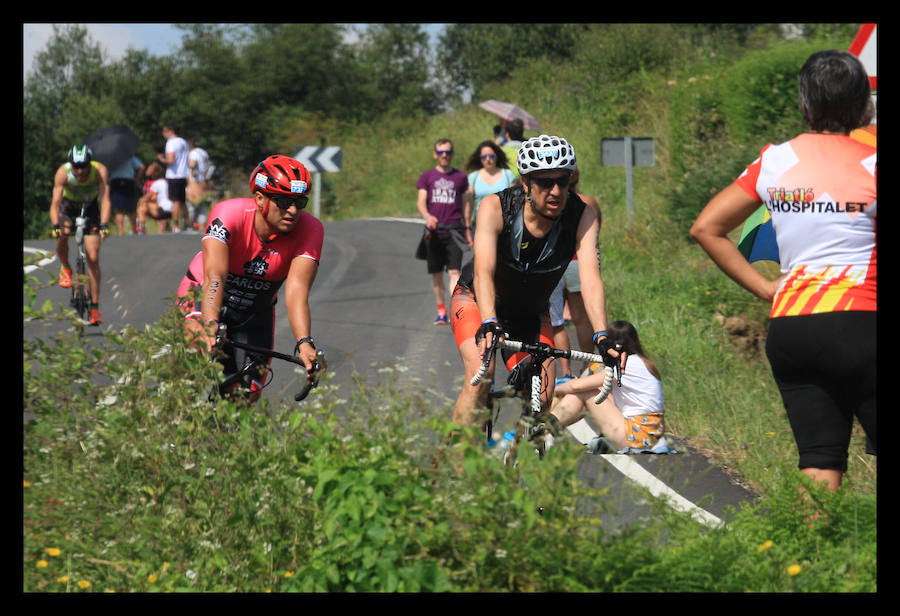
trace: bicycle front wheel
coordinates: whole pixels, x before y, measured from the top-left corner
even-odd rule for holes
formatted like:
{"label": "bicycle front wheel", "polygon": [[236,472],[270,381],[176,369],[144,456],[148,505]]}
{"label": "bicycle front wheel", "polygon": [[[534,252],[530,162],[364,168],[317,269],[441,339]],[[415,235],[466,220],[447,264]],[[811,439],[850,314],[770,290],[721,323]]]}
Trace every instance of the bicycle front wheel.
{"label": "bicycle front wheel", "polygon": [[86,284],[80,282],[72,285],[72,294],[71,305],[80,319],[86,320],[88,316],[90,301],[88,295],[88,289]]}
{"label": "bicycle front wheel", "polygon": [[90,302],[90,293],[88,283],[86,279],[84,263],[79,259],[76,269],[76,275],[72,287],[72,306],[77,314],[82,320],[86,320],[88,317]]}

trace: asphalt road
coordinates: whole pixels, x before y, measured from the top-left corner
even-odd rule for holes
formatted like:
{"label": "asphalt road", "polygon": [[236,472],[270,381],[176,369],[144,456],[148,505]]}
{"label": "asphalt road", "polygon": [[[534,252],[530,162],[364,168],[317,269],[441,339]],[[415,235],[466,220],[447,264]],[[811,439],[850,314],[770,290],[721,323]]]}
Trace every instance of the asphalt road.
{"label": "asphalt road", "polygon": [[[433,403],[446,406],[448,417],[462,379],[461,366],[449,327],[433,327],[434,303],[424,262],[412,258],[422,230],[421,223],[403,219],[378,219],[327,223],[322,260],[310,299],[313,321],[313,335],[319,347],[326,351],[331,383],[340,388],[352,388],[360,380],[374,385],[383,377],[385,367],[403,367],[391,373],[399,379],[425,389]],[[705,523],[714,525],[726,517],[726,507],[753,500],[754,496],[699,453],[689,451],[682,443],[674,442],[680,453],[667,455],[583,455],[578,476],[589,486],[610,490],[603,498],[606,506],[616,502],[614,524],[624,524],[647,511],[645,498],[633,488],[638,485]],[[155,322],[169,307],[190,259],[200,248],[200,236],[195,233],[109,237],[101,248],[103,329],[119,329],[128,324],[139,328]],[[291,366],[284,365],[265,392],[269,397],[292,402],[297,380]],[[294,343],[283,309],[277,311],[276,348],[290,354]],[[52,287],[38,291],[38,305],[47,300],[68,302],[68,290]],[[25,241],[24,252],[53,252],[53,240]],[[28,324],[24,336],[43,336],[52,334],[56,324]],[[571,436],[582,442],[594,434],[590,424],[584,421],[576,425]],[[40,265],[39,277],[56,276],[60,264],[52,258]],[[87,336],[99,336],[98,327],[85,329]]]}

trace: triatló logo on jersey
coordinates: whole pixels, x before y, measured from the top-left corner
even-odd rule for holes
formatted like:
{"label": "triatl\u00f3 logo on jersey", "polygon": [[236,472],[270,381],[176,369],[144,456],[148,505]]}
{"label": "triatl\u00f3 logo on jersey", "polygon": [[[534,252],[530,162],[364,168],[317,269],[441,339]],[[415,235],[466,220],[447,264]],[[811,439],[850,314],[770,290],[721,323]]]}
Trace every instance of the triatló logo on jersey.
{"label": "triatl\u00f3 logo on jersey", "polygon": [[231,236],[230,232],[227,229],[221,219],[217,218],[209,224],[204,237],[212,237],[227,243]]}
{"label": "triatl\u00f3 logo on jersey", "polygon": [[252,260],[247,262],[243,265],[246,275],[251,276],[262,277],[266,274],[270,264],[261,257],[257,256]]}

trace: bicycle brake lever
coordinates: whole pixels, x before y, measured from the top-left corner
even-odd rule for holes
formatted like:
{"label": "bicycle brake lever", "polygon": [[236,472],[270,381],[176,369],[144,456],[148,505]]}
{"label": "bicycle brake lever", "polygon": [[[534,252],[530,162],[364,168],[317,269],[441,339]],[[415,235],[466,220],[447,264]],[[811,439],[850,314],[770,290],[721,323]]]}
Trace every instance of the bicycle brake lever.
{"label": "bicycle brake lever", "polygon": [[[301,401],[307,397],[311,390],[317,386],[319,382],[318,373],[322,369],[322,365],[318,359],[314,360],[312,369],[307,372],[307,381],[302,390],[295,395],[295,401]],[[324,358],[325,354],[321,349],[316,352],[317,358],[320,357]]]}

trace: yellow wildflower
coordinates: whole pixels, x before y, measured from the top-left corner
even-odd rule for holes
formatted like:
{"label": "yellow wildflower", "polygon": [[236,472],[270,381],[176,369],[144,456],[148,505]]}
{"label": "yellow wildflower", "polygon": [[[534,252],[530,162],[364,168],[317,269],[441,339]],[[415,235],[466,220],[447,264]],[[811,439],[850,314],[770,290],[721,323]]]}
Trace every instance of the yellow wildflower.
{"label": "yellow wildflower", "polygon": [[158,577],[156,573],[152,573],[148,575],[148,582],[152,584],[153,583],[155,583],[158,579]]}
{"label": "yellow wildflower", "polygon": [[45,548],[45,552],[50,556],[59,556],[61,552],[59,548]]}
{"label": "yellow wildflower", "polygon": [[48,562],[44,560],[38,560],[36,564],[36,567],[41,568],[45,568],[48,566]]}
{"label": "yellow wildflower", "polygon": [[68,583],[70,580],[69,576],[63,576],[59,578],[58,577],[57,582],[62,583]]}
{"label": "yellow wildflower", "polygon": [[758,551],[761,552],[767,550],[773,546],[773,541],[769,540],[766,541],[757,547]]}
{"label": "yellow wildflower", "polygon": [[796,564],[789,566],[787,569],[787,573],[791,576],[795,576],[799,574],[801,570],[801,566],[797,564]]}
{"label": "yellow wildflower", "polygon": [[88,589],[91,585],[90,581],[85,580],[81,580],[77,583],[80,589]]}
{"label": "yellow wildflower", "polygon": [[32,484],[28,481],[26,480],[23,480],[23,488],[29,488],[31,485]]}
{"label": "yellow wildflower", "polygon": [[295,572],[287,571],[289,572],[285,572],[284,575],[285,578],[289,578],[293,577],[294,573]]}

